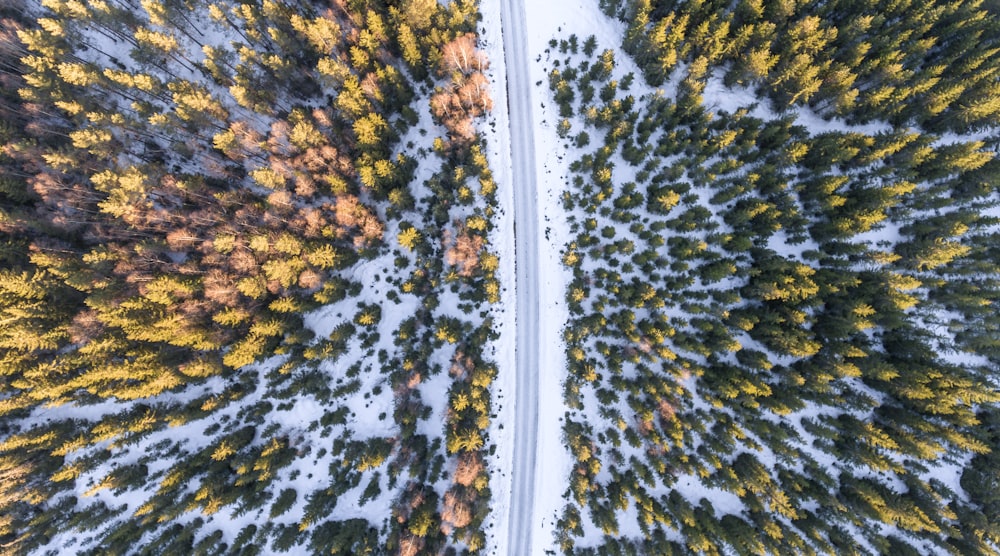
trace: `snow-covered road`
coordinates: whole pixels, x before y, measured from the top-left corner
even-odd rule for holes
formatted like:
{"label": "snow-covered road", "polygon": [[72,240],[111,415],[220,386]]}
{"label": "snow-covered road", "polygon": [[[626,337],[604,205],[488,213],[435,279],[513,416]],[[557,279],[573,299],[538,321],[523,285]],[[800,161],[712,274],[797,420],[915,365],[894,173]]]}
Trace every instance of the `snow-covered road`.
{"label": "snow-covered road", "polygon": [[539,298],[537,189],[533,130],[535,126],[532,111],[525,13],[522,0],[503,0],[501,10],[511,136],[512,176],[514,191],[514,209],[516,264],[516,359],[515,420],[512,486],[508,525],[508,554],[529,556],[532,552],[532,533],[535,529],[534,512],[537,451],[539,348],[538,344]]}

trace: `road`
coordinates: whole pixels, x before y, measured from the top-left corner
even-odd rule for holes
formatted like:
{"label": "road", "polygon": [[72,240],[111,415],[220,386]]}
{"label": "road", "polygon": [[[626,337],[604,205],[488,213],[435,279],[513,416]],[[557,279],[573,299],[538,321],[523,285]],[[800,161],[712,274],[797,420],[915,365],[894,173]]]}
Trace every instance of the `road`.
{"label": "road", "polygon": [[516,340],[515,423],[511,497],[508,536],[509,555],[526,556],[532,555],[532,533],[534,529],[534,499],[537,452],[539,345],[539,299],[537,193],[529,60],[527,52],[526,20],[522,0],[501,0],[501,15],[505,58],[511,142],[512,178],[514,189],[514,211],[516,286]]}

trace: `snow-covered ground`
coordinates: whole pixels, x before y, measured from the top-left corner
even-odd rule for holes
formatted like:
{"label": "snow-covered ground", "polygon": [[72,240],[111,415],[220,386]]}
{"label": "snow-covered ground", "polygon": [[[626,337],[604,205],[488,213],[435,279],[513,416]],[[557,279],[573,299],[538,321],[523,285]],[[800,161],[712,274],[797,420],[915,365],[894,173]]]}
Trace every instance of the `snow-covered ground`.
{"label": "snow-covered ground", "polygon": [[489,441],[497,448],[488,461],[492,498],[490,519],[486,522],[488,547],[487,554],[507,555],[507,534],[510,519],[511,471],[513,465],[515,377],[515,336],[516,324],[514,306],[516,296],[513,198],[510,129],[506,83],[507,70],[501,26],[500,0],[484,0],[479,7],[484,23],[480,30],[480,48],[486,52],[491,64],[486,74],[493,86],[494,108],[486,125],[479,126],[486,139],[486,153],[493,176],[498,186],[498,198],[501,209],[493,216],[494,229],[488,241],[501,260],[497,275],[501,285],[501,303],[493,307],[493,317],[501,337],[493,343],[493,358],[500,370],[492,386],[494,410],[489,431]]}
{"label": "snow-covered ground", "polygon": [[[281,450],[294,451],[293,461],[278,468],[262,487],[269,498],[247,511],[228,503],[201,516],[195,503],[172,521],[184,525],[203,519],[208,525],[197,530],[196,542],[219,530],[221,542],[230,543],[249,525],[307,530],[306,497],[324,491],[334,470],[352,462],[331,444],[383,440],[398,447],[399,425],[393,420],[394,391],[388,377],[393,369],[375,357],[380,352],[398,354],[392,343],[402,322],[416,313],[421,299],[414,295],[392,296],[402,285],[397,238],[399,222],[387,217],[381,205],[380,220],[385,223],[388,248],[342,272],[341,277],[359,285],[360,293],[303,315],[305,327],[319,339],[328,338],[335,327],[355,321],[360,306],[380,307],[376,323],[360,326],[367,335],[377,333],[379,340],[365,346],[357,334],[347,340],[340,356],[300,364],[283,355],[252,364],[233,376],[210,378],[202,384],[142,401],[157,415],[203,400],[202,411],[209,414],[171,422],[169,428],[161,422],[126,444],[113,438],[122,432],[114,429],[95,445],[111,454],[109,461],[82,472],[68,491],[80,499],[83,512],[102,503],[125,512],[87,533],[67,528],[48,542],[53,553],[80,553],[102,542],[101,536],[118,526],[121,518],[129,518],[157,493],[163,475],[173,473],[175,465],[208,450],[220,468],[226,456],[210,451],[252,412],[263,412],[244,451],[255,450],[269,441],[282,442]],[[364,519],[383,532],[406,481],[390,482],[385,462],[359,471],[357,484],[334,497],[322,520]],[[443,127],[434,123],[425,97],[412,103],[420,119],[399,141],[396,152],[418,161],[414,182],[418,198],[430,194],[422,184],[442,167],[439,156],[425,156],[433,136],[446,134]],[[504,299],[492,309],[495,330],[514,330],[513,311],[506,309],[513,296],[513,223],[510,214],[498,214],[490,245],[505,266],[500,273]],[[452,376],[440,371],[419,385],[422,403],[431,407],[431,418],[420,420],[418,431],[433,439],[442,438]],[[73,420],[82,433],[112,420],[125,404],[109,402],[97,405],[38,409],[29,422]],[[493,421],[492,440],[500,449],[491,467],[497,478],[509,467],[503,451],[511,446],[512,426],[505,431],[504,395],[510,382],[505,373],[496,384],[495,395],[500,409]],[[118,466],[144,464],[148,459],[148,480],[139,488],[94,488]],[[198,490],[198,501],[222,486],[214,476],[205,480],[202,469],[193,468],[177,490],[185,495]],[[224,26],[210,23],[206,14],[195,32],[206,37],[205,43],[220,49],[236,41]],[[85,31],[95,45],[87,61],[109,65],[97,52],[120,52],[127,63],[126,48],[100,32]],[[491,135],[491,164],[498,169],[496,182],[509,185],[509,150]],[[494,359],[506,369],[513,368],[513,334],[504,334],[483,358]],[[449,290],[439,294],[437,315],[462,316],[466,313],[458,296]],[[432,368],[447,368],[455,348],[449,344],[431,356]],[[210,87],[231,113],[245,115],[222,86]],[[283,512],[268,511],[278,494],[291,490],[297,495]],[[450,216],[468,218],[477,207],[453,207]],[[318,395],[305,385],[311,379],[337,393],[326,396],[320,386]],[[201,60],[202,50],[181,37],[182,51],[199,53],[194,60]],[[223,394],[238,385],[250,392],[225,401]],[[254,541],[267,554],[271,549],[266,531]],[[324,418],[344,409],[343,421],[325,425]],[[87,455],[88,449],[69,453],[67,466]],[[172,453],[161,458],[159,443],[175,443]],[[198,83],[203,77],[192,69],[180,74]],[[439,479],[433,486],[441,496],[450,484]],[[363,494],[370,483],[380,485],[374,498]],[[302,534],[294,551],[306,553]],[[502,54],[497,56],[499,76],[504,74]],[[147,533],[141,544],[152,543],[156,539]],[[493,489],[501,499],[506,489],[502,486]],[[500,194],[510,199],[510,188],[504,187]],[[472,317],[477,325],[483,321],[478,313]],[[184,168],[198,175],[198,166]],[[250,377],[241,385],[239,377]]]}
{"label": "snow-covered ground", "polygon": [[[567,409],[563,401],[562,388],[566,370],[565,349],[561,334],[569,315],[564,300],[570,273],[562,266],[560,250],[572,239],[560,199],[568,178],[570,159],[561,155],[566,151],[555,131],[557,115],[548,99],[548,89],[536,85],[546,82],[548,68],[542,63],[549,40],[561,30],[571,29],[582,37],[620,32],[608,26],[606,18],[598,11],[597,3],[586,0],[568,0],[547,2],[523,2],[527,54],[529,58],[531,91],[530,102],[534,117],[532,132],[536,156],[537,214],[540,220],[538,227],[539,317],[538,329],[539,334],[538,379],[539,403],[536,460],[531,531],[531,554],[543,554],[549,551],[556,552],[554,534],[557,520],[565,503],[563,497],[568,491],[568,478],[574,460],[563,442],[562,425]],[[513,535],[527,535],[526,531],[513,532]]]}
{"label": "snow-covered ground", "polygon": [[[497,356],[503,370],[494,390],[500,408],[490,437],[499,445],[493,471],[494,496],[493,527],[490,536],[492,554],[513,554],[511,543],[521,538],[530,543],[530,554],[542,554],[554,549],[555,524],[563,506],[572,459],[562,440],[562,421],[567,409],[562,399],[562,385],[565,375],[565,346],[560,335],[568,317],[563,295],[570,276],[561,263],[561,249],[572,237],[560,199],[568,177],[570,160],[561,154],[567,148],[555,132],[556,113],[549,107],[547,89],[536,85],[545,82],[548,69],[543,61],[549,40],[562,30],[571,29],[581,37],[595,35],[602,44],[617,44],[622,28],[607,21],[594,2],[575,0],[541,3],[532,2],[510,3],[513,12],[523,8],[523,18],[511,17],[510,25],[524,24],[520,31],[528,58],[528,91],[507,91],[509,69],[503,59],[503,36],[501,22],[501,0],[483,0],[481,8],[484,18],[483,46],[490,56],[496,108],[494,113],[495,125],[486,130],[489,138],[495,138],[498,147],[489,149],[490,162],[499,183],[511,185],[502,189],[501,203],[504,207],[497,229],[507,231],[514,205],[513,190],[521,184],[511,184],[515,165],[524,161],[511,159],[510,125],[529,128],[535,155],[537,233],[528,238],[538,243],[532,247],[538,250],[537,277],[537,339],[538,353],[537,368],[526,374],[536,377],[539,400],[534,431],[512,428],[514,409],[507,393],[513,392],[515,405],[530,385],[512,382],[517,373],[512,353]],[[520,494],[531,504],[530,510],[512,500],[513,479],[501,470],[515,470],[514,452],[515,436],[535,432],[534,488]],[[508,110],[508,94],[527,93],[533,118],[527,122],[525,114],[513,121]],[[505,291],[514,291],[512,270],[508,265],[502,273]],[[494,240],[502,259],[513,245],[501,240]],[[516,524],[525,511],[532,517],[528,531]],[[523,328],[526,315],[519,315],[519,326]],[[526,222],[519,229],[526,235]],[[509,265],[514,257],[506,257]]]}
{"label": "snow-covered ground", "polygon": [[[562,396],[567,362],[561,333],[569,317],[564,297],[570,274],[561,263],[562,248],[574,239],[561,200],[576,152],[555,132],[559,117],[545,84],[558,54],[550,51],[549,40],[574,34],[582,41],[593,34],[602,48],[615,48],[619,71],[641,75],[637,67],[617,49],[625,26],[602,15],[595,0],[483,0],[481,44],[492,62],[488,75],[494,85],[495,112],[482,126],[487,142],[486,152],[498,189],[500,209],[495,215],[490,247],[499,257],[502,301],[490,310],[500,337],[488,347],[501,371],[492,388],[495,403],[489,432],[492,511],[487,527],[488,553],[499,555],[543,554],[557,551],[553,537],[565,500],[573,459],[564,444],[562,428],[567,409]],[[278,473],[272,492],[292,488],[299,494],[296,503],[279,522],[293,527],[304,512],[305,499],[336,458],[321,450],[331,432],[309,427],[333,402],[322,404],[310,395],[296,395],[268,416],[266,423],[289,433],[292,445],[311,457],[302,457]],[[391,338],[403,319],[412,314],[420,300],[410,295],[393,305],[386,299],[392,288],[394,258],[387,253],[374,260],[361,262],[346,274],[363,285],[362,294],[305,315],[306,326],[322,339],[341,323],[350,321],[359,302],[382,306],[382,316],[376,327],[383,342]],[[394,399],[383,372],[366,368],[358,389],[337,399],[349,412],[346,423],[330,430],[354,440],[393,436],[396,426],[389,417]],[[273,393],[264,385],[248,397],[206,419],[155,432],[134,447],[116,447],[118,463],[138,461],[148,447],[167,437],[182,438],[185,452],[200,451],[219,439],[215,431],[244,408]],[[704,91],[705,104],[728,112],[754,105],[753,115],[764,118],[778,117],[749,90],[727,88],[714,76]],[[382,476],[381,494],[362,508],[347,502],[325,517],[339,519],[362,517],[375,525],[387,519],[399,488],[390,488]],[[447,405],[448,376],[441,372],[421,385],[422,399],[434,409],[432,418],[421,422],[420,433],[439,436]],[[737,497],[718,488],[707,492],[697,477],[683,477],[675,486],[689,501],[708,496],[719,511],[737,513],[741,504]],[[228,543],[246,525],[265,520],[266,508],[238,515],[228,509],[208,518]],[[806,109],[797,109],[796,118],[812,132],[851,131],[873,134],[889,129],[884,125],[851,126],[823,119]],[[349,351],[337,361],[320,363],[318,372],[338,385],[351,364],[367,358],[357,339],[351,339]],[[45,410],[46,418],[72,418],[95,423],[115,408],[109,404],[84,408],[72,406]],[[92,493],[95,501],[124,505],[132,513],[152,492],[146,489],[120,495],[106,489]],[[111,468],[104,464],[77,481],[74,493],[83,497]],[[50,546],[62,550],[82,549],[90,539],[74,533],[54,538]],[[286,358],[276,357],[253,366],[261,386]],[[439,314],[462,314],[458,297],[443,293]],[[213,379],[196,391],[186,392],[184,402],[223,388],[222,379]],[[898,226],[872,232],[861,241],[898,240]],[[958,468],[952,464],[935,475],[958,492]],[[400,144],[418,139],[423,127],[433,128],[428,110],[423,109],[420,122]],[[343,495],[344,500],[356,501],[373,473],[368,473],[358,485]],[[792,416],[800,434],[802,418],[815,416],[812,407]],[[965,137],[946,135],[939,140],[944,143],[986,137],[982,135]],[[811,449],[810,454],[825,465],[833,466],[827,454]],[[416,182],[428,177],[436,169],[422,163]],[[170,465],[161,461],[150,467],[151,474],[167,472]],[[530,148],[534,161],[518,155],[516,145]],[[518,59],[505,59],[505,47],[517,46]],[[592,527],[583,543],[598,543],[598,532]],[[438,352],[433,363],[447,365],[446,353]],[[512,25],[517,27],[517,37],[503,35]],[[394,237],[399,225],[393,224],[386,237]],[[194,520],[192,511],[178,522]],[[693,378],[687,390],[698,391]],[[520,234],[515,248],[515,221]],[[789,247],[783,235],[778,247]],[[762,458],[771,466],[774,455]],[[439,495],[446,485],[438,482]],[[160,401],[176,401],[165,395]]]}
{"label": "snow-covered ground", "polygon": [[[564,505],[572,459],[563,442],[562,425],[567,409],[561,397],[566,365],[562,331],[569,316],[563,299],[570,276],[561,263],[561,248],[573,239],[560,198],[571,175],[569,167],[578,152],[555,132],[560,118],[547,90],[548,74],[562,57],[548,42],[574,34],[580,42],[593,34],[602,48],[615,49],[616,74],[635,73],[635,96],[654,93],[641,83],[641,72],[619,48],[625,26],[602,15],[595,0],[553,0],[549,2],[522,2],[515,9],[524,11],[524,28],[520,30],[529,59],[530,91],[503,90],[514,85],[503,78],[498,65],[494,64],[497,105],[495,130],[509,153],[511,137],[504,134],[508,118],[516,133],[526,128],[534,146],[539,224],[538,298],[538,388],[540,399],[537,420],[531,432],[518,427],[512,440],[509,426],[496,437],[512,444],[500,444],[498,462],[511,461],[505,468],[516,470],[520,462],[503,459],[514,457],[519,436],[529,432],[537,435],[534,485],[530,509],[520,505],[517,477],[503,476],[505,486],[514,490],[494,491],[494,518],[498,534],[491,537],[492,554],[520,554],[515,543],[517,539],[530,539],[530,554],[558,553],[554,540],[555,525]],[[781,117],[749,89],[724,87],[720,76],[710,77],[702,97],[707,108],[731,112],[750,107],[750,115],[768,120]],[[838,119],[827,120],[807,108],[797,107],[788,113],[812,134],[831,132],[852,132],[873,135],[889,131],[890,125],[879,122],[851,126]],[[724,490],[707,488],[699,478],[683,478],[675,486],[692,504],[707,496],[719,512],[739,514],[742,504],[737,497]],[[484,0],[482,4],[491,59],[498,60],[501,48],[496,41],[501,26],[499,0]],[[793,244],[783,231],[772,238],[773,249],[784,256],[803,261],[802,252],[816,249],[815,241]],[[867,243],[900,241],[899,224],[888,220],[868,233],[857,236],[856,241]],[[511,98],[523,93],[529,95],[533,121],[525,121],[513,107],[507,112],[507,92]],[[513,177],[521,159],[500,157],[491,159],[495,171]],[[579,544],[585,547],[599,542],[600,532],[591,527]],[[950,466],[931,474],[952,484],[958,476]],[[805,450],[825,466],[834,466],[828,454],[814,449]],[[815,417],[817,408],[811,405],[791,419],[798,427],[804,417]],[[982,139],[986,134],[941,137],[941,142]],[[504,409],[498,423],[510,422],[510,398],[503,398]],[[522,402],[521,394],[527,386],[519,380],[514,391],[514,404]],[[516,525],[525,510],[533,517],[528,529]],[[682,71],[678,70],[665,87],[668,97]],[[766,451],[760,457],[770,468],[774,463],[774,454]],[[693,380],[687,389],[695,395],[696,402],[704,405]],[[506,367],[506,381],[517,375],[513,367]],[[627,536],[634,534],[625,522],[621,533]],[[504,195],[502,202],[514,207],[514,199]],[[504,382],[504,392],[511,392],[511,384]],[[749,346],[756,345],[747,338],[740,338]],[[518,325],[525,316],[519,309]],[[798,429],[806,439],[812,436]],[[508,537],[500,534],[507,527]],[[518,61],[507,58],[508,65]]]}

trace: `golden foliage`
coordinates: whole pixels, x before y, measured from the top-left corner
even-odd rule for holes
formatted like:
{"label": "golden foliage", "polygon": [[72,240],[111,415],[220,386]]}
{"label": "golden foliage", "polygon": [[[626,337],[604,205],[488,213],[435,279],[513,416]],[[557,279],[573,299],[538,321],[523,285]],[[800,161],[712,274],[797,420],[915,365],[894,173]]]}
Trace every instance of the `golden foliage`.
{"label": "golden foliage", "polygon": [[458,267],[458,273],[465,278],[472,275],[479,265],[481,253],[485,244],[485,239],[481,236],[472,234],[462,226],[457,236],[453,241],[450,233],[446,231],[443,241],[446,248],[445,259],[447,264]]}

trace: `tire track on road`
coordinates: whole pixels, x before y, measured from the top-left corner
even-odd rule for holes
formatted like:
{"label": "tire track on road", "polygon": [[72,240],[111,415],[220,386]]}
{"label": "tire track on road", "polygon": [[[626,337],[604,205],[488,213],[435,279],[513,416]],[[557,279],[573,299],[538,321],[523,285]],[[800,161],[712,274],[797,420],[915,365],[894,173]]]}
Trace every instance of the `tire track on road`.
{"label": "tire track on road", "polygon": [[503,0],[501,7],[503,42],[507,72],[508,109],[510,126],[514,213],[516,288],[516,348],[515,423],[511,498],[508,523],[508,547],[511,556],[531,556],[534,528],[535,473],[537,462],[537,429],[539,409],[538,375],[539,369],[539,305],[537,185],[529,65],[524,7],[521,0]]}

